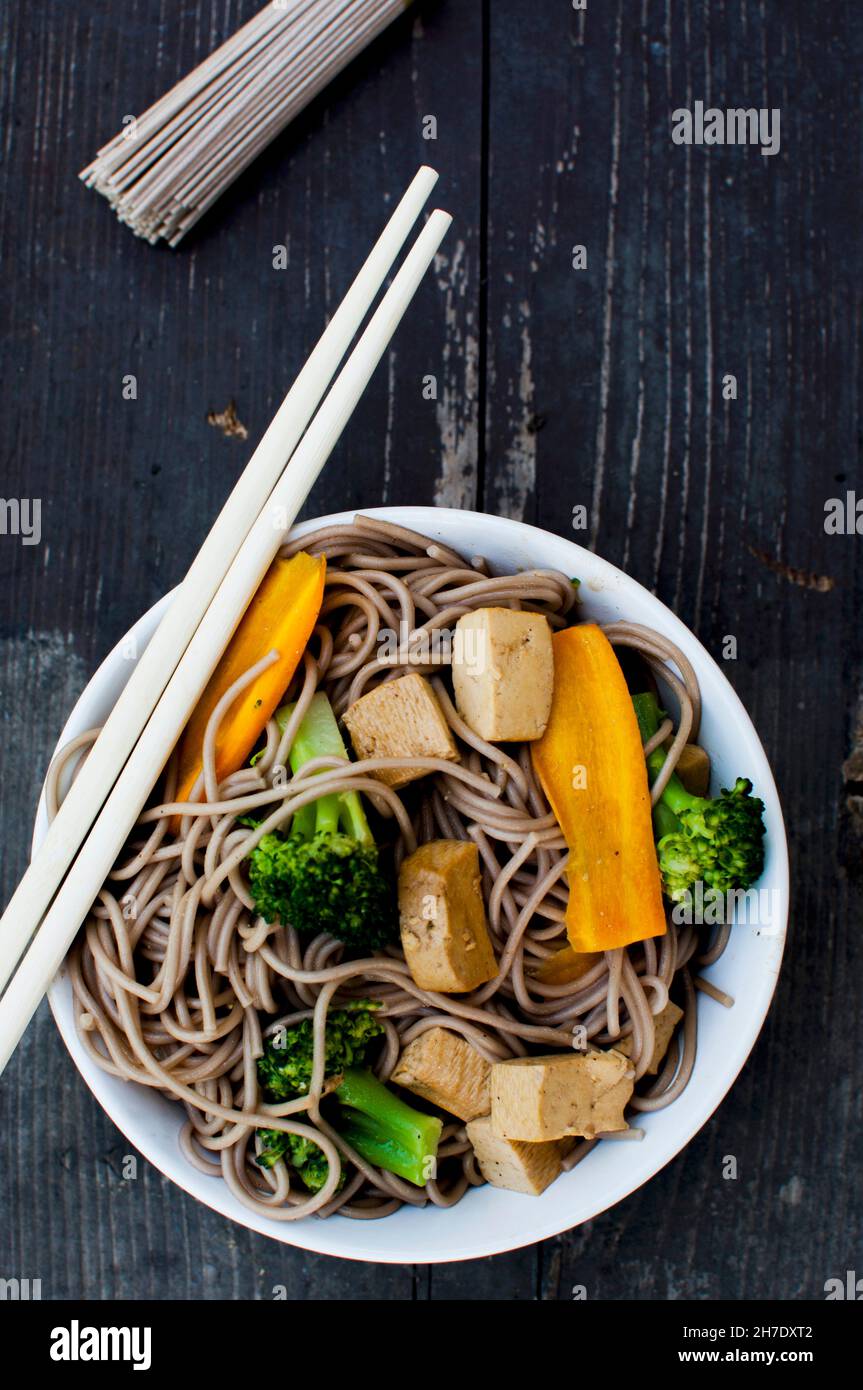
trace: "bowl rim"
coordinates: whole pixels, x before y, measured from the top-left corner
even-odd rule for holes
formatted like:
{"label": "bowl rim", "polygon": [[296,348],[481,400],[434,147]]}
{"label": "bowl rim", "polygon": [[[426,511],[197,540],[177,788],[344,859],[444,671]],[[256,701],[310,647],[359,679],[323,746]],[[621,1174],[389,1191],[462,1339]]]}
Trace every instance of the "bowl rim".
{"label": "bowl rim", "polygon": [[[290,532],[297,539],[323,527],[348,522],[358,513],[390,520],[434,537],[441,528],[441,518],[459,518],[451,525],[495,529],[517,542],[520,537],[534,553],[542,540],[567,547],[593,571],[590,585],[601,589],[605,583],[640,592],[661,621],[661,630],[685,648],[696,649],[700,665],[716,680],[764,763],[758,789],[770,808],[770,863],[781,897],[781,928],[774,934],[774,949],[756,1007],[741,1015],[741,1041],[732,1056],[723,1054],[720,1080],[712,1083],[709,1096],[682,1108],[688,1114],[679,1137],[659,1143],[646,1168],[633,1163],[634,1180],[618,1182],[611,1191],[587,1202],[588,1210],[567,1214],[565,1201],[526,1223],[526,1230],[501,1234],[492,1221],[483,1237],[460,1246],[457,1236],[444,1251],[422,1249],[415,1244],[398,1249],[375,1240],[375,1229],[398,1219],[398,1213],[382,1222],[313,1221],[275,1222],[238,1204],[221,1181],[212,1179],[189,1164],[176,1144],[176,1163],[159,1152],[153,1133],[136,1130],[114,1094],[118,1081],[92,1062],[79,1040],[67,1006],[72,990],[62,967],[48,991],[49,1005],[64,1043],[84,1081],[117,1128],[157,1170],[191,1196],[238,1225],[298,1248],[360,1262],[432,1264],[485,1257],[525,1247],[572,1229],[607,1210],[646,1184],[688,1145],[726,1097],[756,1043],[774,995],[786,939],[789,907],[789,864],[784,820],[772,771],[752,721],[724,673],[700,641],[662,601],[619,568],[569,538],[520,521],[465,509],[423,506],[382,506],[350,509],[300,521]],[[170,590],[146,610],[103,659],[80,694],[58,739],[55,752],[67,741],[86,701],[110,680],[130,639],[151,633],[175,590]],[[339,1249],[338,1231],[348,1226],[370,1233],[361,1250]],[[32,845],[35,853],[46,829],[44,784],[36,812]],[[467,1196],[474,1201],[481,1193],[499,1193],[502,1199],[518,1195],[484,1187]],[[654,1115],[673,1115],[687,1092],[673,1106]],[[561,1187],[566,1174],[547,1191]],[[521,1198],[532,1205],[539,1199]]]}

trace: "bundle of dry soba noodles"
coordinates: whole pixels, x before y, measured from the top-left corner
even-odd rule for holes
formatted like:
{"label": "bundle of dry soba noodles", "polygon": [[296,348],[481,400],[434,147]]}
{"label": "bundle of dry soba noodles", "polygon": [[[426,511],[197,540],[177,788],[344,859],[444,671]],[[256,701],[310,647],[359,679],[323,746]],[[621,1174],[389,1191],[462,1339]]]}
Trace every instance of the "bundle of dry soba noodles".
{"label": "bundle of dry soba noodles", "polygon": [[[301,776],[283,777],[297,720],[284,731],[271,719],[258,760],[230,776],[173,831],[176,758],[97,900],[69,960],[81,1035],[92,1058],[112,1074],[155,1088],[185,1106],[182,1146],[191,1164],[223,1179],[240,1202],[279,1221],[311,1214],[380,1217],[405,1204],[450,1206],[483,1180],[463,1125],[449,1117],[444,1123],[435,1175],[421,1188],[365,1162],[326,1119],[323,1053],[328,1011],[349,999],[376,999],[385,1030],[374,1071],[386,1082],[406,1045],[436,1026],[461,1035],[489,1062],[571,1048],[579,1024],[591,1048],[627,1038],[635,1082],[630,1111],[652,1111],[673,1102],[687,1084],[695,1058],[696,1016],[692,958],[708,963],[721,954],[728,929],[720,928],[706,952],[695,928],[669,925],[666,935],[605,953],[573,983],[543,984],[534,972],[566,942],[566,843],[533,772],[528,744],[504,748],[479,739],[459,717],[450,693],[447,644],[429,641],[471,610],[490,605],[543,613],[554,630],[572,623],[576,591],[570,577],[546,569],[494,577],[482,557],[464,558],[446,546],[383,520],[359,517],[291,542],[284,551],[327,555],[326,591],[319,620],[287,696],[302,713],[316,691],[324,691],[339,716],[365,691],[409,671],[429,676],[457,744],[459,762],[430,761],[426,776],[399,792],[374,777],[374,765],[361,760],[316,771],[331,791],[359,790],[388,825],[395,866],[419,845],[437,838],[474,841],[482,864],[482,895],[499,972],[469,995],[433,993],[417,987],[397,944],[357,960],[331,935],[300,938],[290,924],[268,923],[256,914],[246,869],[249,845],[261,837],[243,818],[265,816],[264,826],[285,825],[310,789]],[[635,649],[677,695],[682,716],[666,762],[668,771],[699,724],[699,691],[690,663],[665,637],[634,625],[619,623],[604,630],[613,644]],[[279,1105],[265,1101],[255,1065],[269,1034],[302,1018],[314,1024],[315,1064],[310,1093]],[[283,1161],[264,1169],[255,1160],[261,1126],[314,1139],[330,1165],[332,1179],[311,1196]],[[665,1007],[673,984],[686,1015],[655,1079],[646,1075],[654,1049],[654,1018]],[[51,772],[48,802],[56,806],[60,775],[87,737],[64,750]],[[563,1162],[570,1169],[593,1147],[596,1139],[573,1146]],[[396,648],[380,641],[383,634],[401,634]],[[666,720],[655,739],[668,739],[672,725]]]}

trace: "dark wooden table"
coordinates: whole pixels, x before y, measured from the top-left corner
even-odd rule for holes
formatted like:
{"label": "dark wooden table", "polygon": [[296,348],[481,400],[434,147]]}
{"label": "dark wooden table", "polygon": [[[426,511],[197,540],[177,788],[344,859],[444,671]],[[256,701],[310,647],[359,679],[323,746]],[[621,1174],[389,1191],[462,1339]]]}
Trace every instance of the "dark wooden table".
{"label": "dark wooden table", "polygon": [[[726,668],[762,735],[784,797],[794,864],[793,929],[775,1003],[759,1043],[731,1095],[693,1143],[647,1187],[588,1225],[533,1249],[450,1268],[366,1268],[302,1253],[237,1228],[187,1198],[147,1165],[124,1181],[125,1142],[76,1076],[44,1006],[0,1085],[0,1277],[41,1278],[43,1298],[269,1298],[278,1283],[293,1297],[568,1299],[576,1282],[593,1298],[822,1298],[825,1280],[861,1264],[861,822],[861,630],[860,536],[825,532],[825,503],[863,486],[859,452],[862,8],[851,0],[590,0],[585,14],[565,0],[437,0],[398,21],[247,173],[178,252],[138,242],[74,176],[103,142],[253,12],[256,0],[7,0],[1,11],[3,338],[3,498],[41,498],[41,543],[0,534],[3,900],[24,870],[39,783],[62,722],[91,671],[142,610],[176,581],[387,212],[422,160],[440,169],[439,200],[456,215],[448,241],[308,506],[311,514],[357,505],[436,502],[519,517],[586,542],[661,596],[720,658],[724,637],[737,638],[737,659]],[[672,144],[671,110],[695,102],[781,109],[781,150]],[[251,437],[245,444],[206,422],[232,400]],[[587,532],[572,532],[573,508],[587,507]],[[437,141],[422,139],[423,116],[437,116]],[[723,1157],[734,1154],[739,1179],[722,1180]],[[288,269],[273,269],[275,244],[288,246]],[[425,375],[437,376],[438,400],[423,398]],[[137,400],[123,399],[123,377],[137,377]],[[576,245],[586,247],[586,269],[572,268]],[[723,399],[727,375],[737,378],[737,399]]]}

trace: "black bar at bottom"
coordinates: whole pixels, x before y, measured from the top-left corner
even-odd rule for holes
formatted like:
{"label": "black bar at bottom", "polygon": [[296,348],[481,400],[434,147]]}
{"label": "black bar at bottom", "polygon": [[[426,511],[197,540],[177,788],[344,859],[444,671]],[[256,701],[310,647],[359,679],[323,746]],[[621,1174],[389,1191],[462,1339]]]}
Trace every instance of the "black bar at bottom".
{"label": "black bar at bottom", "polygon": [[26,1368],[62,1382],[70,1377],[99,1378],[100,1372],[158,1374],[196,1371],[196,1383],[241,1372],[248,1383],[296,1375],[311,1366],[329,1376],[341,1367],[361,1370],[364,1378],[389,1365],[388,1381],[404,1358],[427,1357],[427,1372],[437,1380],[442,1372],[481,1373],[486,1384],[499,1363],[505,1373],[513,1372],[512,1355],[522,1364],[529,1345],[532,1382],[539,1384],[569,1368],[577,1382],[594,1370],[617,1376],[637,1370],[663,1374],[672,1368],[759,1366],[766,1370],[798,1366],[816,1370],[821,1378],[854,1363],[861,1322],[855,1298],[820,1302],[620,1302],[524,1303],[511,1305],[502,1326],[498,1306],[474,1302],[420,1304],[362,1301],[294,1302],[288,1309],[283,1302],[82,1302],[0,1301],[0,1324],[8,1353],[26,1346]]}

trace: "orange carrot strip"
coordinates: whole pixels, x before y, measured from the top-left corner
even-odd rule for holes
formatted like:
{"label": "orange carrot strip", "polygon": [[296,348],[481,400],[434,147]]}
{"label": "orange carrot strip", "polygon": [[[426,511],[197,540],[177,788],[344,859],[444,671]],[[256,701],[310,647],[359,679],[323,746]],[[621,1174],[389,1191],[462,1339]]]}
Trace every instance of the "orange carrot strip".
{"label": "orange carrot strip", "polygon": [[543,961],[533,973],[535,979],[542,983],[554,985],[573,983],[583,977],[602,957],[602,952],[576,953],[570,945],[561,948]]}
{"label": "orange carrot strip", "polygon": [[220,662],[198,702],[181,739],[176,801],[187,800],[202,770],[203,743],[208,721],[219,700],[238,678],[274,649],[280,657],[242,691],[221,720],[216,740],[216,777],[221,781],[244,764],[280,702],[315,627],[323,596],[326,560],[300,551],[288,560],[277,558],[268,570],[244,614]]}
{"label": "orange carrot strip", "polygon": [[568,876],[570,895],[566,919],[568,940],[575,953],[609,950],[666,933],[666,923],[653,832],[646,766],[635,713],[621,668],[606,637],[596,625],[584,624],[555,633],[553,640],[555,674],[552,707],[545,735],[531,745],[533,764],[569,847]]}

